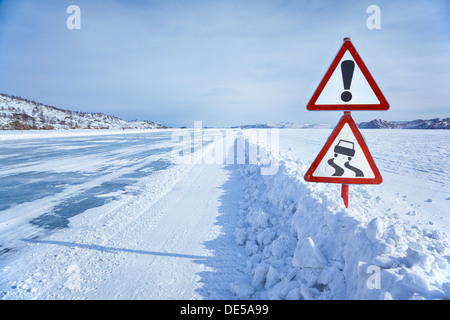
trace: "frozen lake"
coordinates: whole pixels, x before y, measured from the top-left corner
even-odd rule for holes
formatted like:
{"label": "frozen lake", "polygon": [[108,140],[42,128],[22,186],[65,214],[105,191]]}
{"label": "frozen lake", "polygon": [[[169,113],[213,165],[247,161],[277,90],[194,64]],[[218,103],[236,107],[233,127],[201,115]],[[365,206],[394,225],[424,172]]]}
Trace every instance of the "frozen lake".
{"label": "frozen lake", "polygon": [[[140,132],[57,132],[1,133],[0,138],[0,299],[232,299],[236,298],[323,299],[360,298],[378,299],[441,298],[448,294],[449,250],[447,241],[450,228],[449,132],[441,130],[361,130],[383,179],[382,185],[350,185],[350,209],[345,209],[340,198],[340,185],[307,183],[302,178],[332,131],[328,129],[279,129],[279,150],[273,149],[272,154],[279,162],[279,170],[272,175],[261,175],[259,165],[250,163],[180,164],[173,159],[174,143],[171,130]],[[219,140],[211,141],[210,135],[219,132],[225,138],[226,130],[187,131],[194,138],[193,153],[202,144],[204,152],[224,148]],[[383,289],[379,292],[366,288],[367,273],[360,266],[382,266]],[[301,266],[313,265],[318,268],[307,272]],[[245,136],[253,131],[234,131]]]}

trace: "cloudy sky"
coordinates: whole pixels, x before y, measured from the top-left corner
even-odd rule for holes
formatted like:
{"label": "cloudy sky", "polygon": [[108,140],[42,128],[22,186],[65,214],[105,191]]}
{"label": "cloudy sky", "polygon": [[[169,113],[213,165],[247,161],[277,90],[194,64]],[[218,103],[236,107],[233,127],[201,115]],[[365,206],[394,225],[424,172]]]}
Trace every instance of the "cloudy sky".
{"label": "cloudy sky", "polygon": [[[65,109],[111,114],[127,120],[144,119],[170,125],[193,125],[193,120],[202,120],[205,126],[229,126],[243,124],[281,122],[337,124],[342,111],[306,111],[307,104],[342,44],[343,38],[349,36],[391,106],[389,111],[368,111],[352,112],[357,122],[380,118],[387,120],[406,120],[450,117],[450,0],[395,1],[283,0],[104,0],[100,1],[62,0],[0,0],[0,92],[19,96]],[[67,7],[74,4],[81,8],[81,30],[67,29]],[[367,29],[366,21],[372,15],[365,12],[372,3],[380,7],[381,13],[381,30]]]}

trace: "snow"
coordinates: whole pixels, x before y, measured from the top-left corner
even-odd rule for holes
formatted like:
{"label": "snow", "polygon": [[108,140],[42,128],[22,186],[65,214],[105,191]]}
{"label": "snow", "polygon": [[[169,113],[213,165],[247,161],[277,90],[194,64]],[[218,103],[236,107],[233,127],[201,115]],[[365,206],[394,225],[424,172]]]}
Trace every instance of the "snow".
{"label": "snow", "polygon": [[[339,186],[327,184],[312,184],[304,182],[302,177],[331,132],[327,130],[282,130],[280,134],[280,154],[275,157],[279,164],[279,172],[273,176],[261,175],[256,165],[240,168],[244,183],[244,200],[241,204],[241,220],[236,234],[237,242],[249,249],[249,267],[258,278],[254,299],[289,299],[293,298],[318,299],[448,299],[449,263],[448,233],[450,225],[447,215],[449,206],[447,198],[449,181],[445,174],[448,170],[448,150],[442,147],[448,140],[447,132],[402,132],[393,136],[391,130],[371,131],[367,142],[385,179],[381,186],[350,186],[350,208],[346,210],[340,198]],[[266,272],[271,268],[276,270],[278,284]],[[261,216],[268,216],[264,225],[253,218],[257,213]],[[264,275],[271,286],[261,289]],[[379,278],[379,286],[370,285],[375,278]],[[281,253],[278,247],[279,240],[283,243]],[[259,190],[257,196],[252,196],[255,189]]]}
{"label": "snow", "polygon": [[[0,144],[3,149],[0,192],[0,299],[366,299],[448,299],[450,295],[449,200],[448,132],[441,130],[361,130],[383,178],[382,185],[351,185],[349,209],[342,204],[339,185],[304,182],[303,176],[331,133],[330,129],[279,129],[279,148],[268,144],[268,139],[255,140],[266,129],[227,129],[233,134],[224,139],[226,130],[203,130],[202,154],[213,154],[228,137],[247,137],[249,151],[258,143],[278,170],[268,173],[263,170],[267,163],[178,163],[171,152],[177,139],[171,139],[172,130],[123,131],[119,130],[38,132],[1,132]],[[201,138],[199,132],[185,130],[196,139]],[[230,146],[237,150],[240,144]]]}
{"label": "snow", "polygon": [[313,240],[309,237],[298,241],[294,254],[292,262],[293,266],[299,268],[310,268],[321,269],[327,266],[327,261],[315,244]]}
{"label": "snow", "polygon": [[[154,132],[162,129],[132,129],[124,131],[125,130],[117,130],[111,129],[107,130],[95,129],[74,129],[72,130],[46,130],[38,131],[32,130],[28,131],[8,130],[0,130],[0,141],[13,140],[56,138],[81,137],[99,136],[100,135],[108,136],[118,134],[132,134]],[[84,146],[78,146],[82,148]]]}

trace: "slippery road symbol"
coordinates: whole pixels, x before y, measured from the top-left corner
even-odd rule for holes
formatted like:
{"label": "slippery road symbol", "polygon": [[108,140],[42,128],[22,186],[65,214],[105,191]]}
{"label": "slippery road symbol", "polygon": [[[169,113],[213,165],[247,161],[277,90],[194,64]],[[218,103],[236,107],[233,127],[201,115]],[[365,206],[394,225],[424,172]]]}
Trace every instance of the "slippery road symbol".
{"label": "slippery road symbol", "polygon": [[304,176],[305,181],[312,182],[347,184],[381,184],[383,180],[380,173],[356,124],[349,113],[344,114],[318,155]]}
{"label": "slippery road symbol", "polygon": [[335,169],[335,173],[331,176],[342,176],[344,173],[344,169],[339,166],[338,165],[334,163],[334,158],[330,158],[327,163]]}
{"label": "slippery road symbol", "polygon": [[354,172],[356,177],[364,177],[363,172],[359,169],[349,164],[351,160],[355,153],[354,144],[353,142],[341,139],[338,143],[334,148],[334,158],[329,159],[327,163],[336,170],[332,176],[340,177],[344,174],[345,170],[334,162],[335,158],[340,154],[348,157],[348,161],[344,165],[344,167]]}

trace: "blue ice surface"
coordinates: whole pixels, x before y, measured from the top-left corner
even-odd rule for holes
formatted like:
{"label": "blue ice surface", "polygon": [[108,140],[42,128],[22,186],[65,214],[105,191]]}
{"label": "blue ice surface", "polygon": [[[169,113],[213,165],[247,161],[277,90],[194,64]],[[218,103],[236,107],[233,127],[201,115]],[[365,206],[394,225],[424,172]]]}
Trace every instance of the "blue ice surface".
{"label": "blue ice surface", "polygon": [[[161,147],[161,143],[170,141],[171,137],[170,132],[165,131],[157,132],[152,131],[147,133],[56,138],[46,139],[34,139],[14,141],[4,141],[0,143],[0,209],[0,216],[2,211],[20,204],[34,201],[63,192],[68,187],[84,183],[118,169],[127,168],[145,161],[147,157],[161,154],[172,151],[167,145]],[[63,198],[48,212],[30,221],[35,226],[49,230],[68,228],[70,218],[89,209],[101,206],[115,197],[99,197],[99,195],[122,191],[126,193],[127,186],[133,185],[140,179],[157,171],[164,170],[173,165],[167,156],[139,166],[138,170],[128,171],[120,176]],[[95,156],[100,155],[105,157],[105,161],[97,172],[69,171],[58,172],[58,170],[40,171],[35,171],[32,165],[43,164],[49,161],[66,162],[78,156]],[[113,165],[108,162],[108,157],[115,161]],[[7,173],[12,168],[12,174]],[[2,172],[6,172],[6,177]]]}
{"label": "blue ice surface", "polygon": [[[52,212],[43,215],[30,221],[31,223],[39,227],[47,229],[56,229],[67,228],[69,224],[69,218],[84,212],[88,209],[99,207],[105,204],[112,197],[97,197],[100,195],[122,190],[138,181],[141,178],[156,171],[164,170],[172,164],[168,161],[164,160],[157,160],[143,167],[139,170],[124,175],[120,178],[106,182],[100,185],[87,190],[81,193],[63,200],[58,205],[53,208]],[[147,168],[152,168],[154,171],[141,171]]]}

